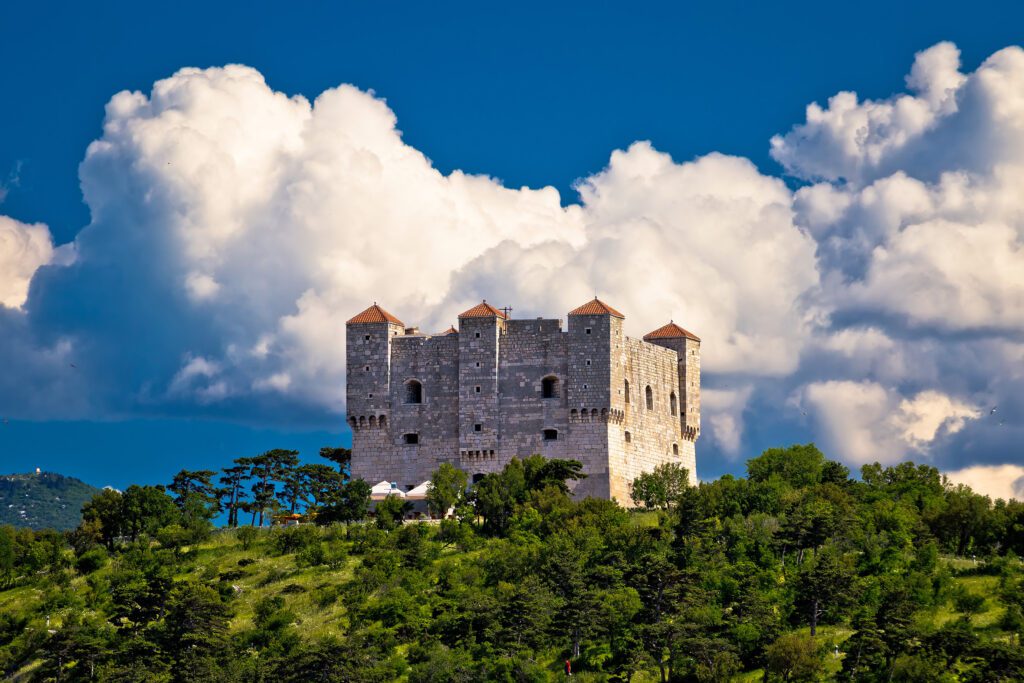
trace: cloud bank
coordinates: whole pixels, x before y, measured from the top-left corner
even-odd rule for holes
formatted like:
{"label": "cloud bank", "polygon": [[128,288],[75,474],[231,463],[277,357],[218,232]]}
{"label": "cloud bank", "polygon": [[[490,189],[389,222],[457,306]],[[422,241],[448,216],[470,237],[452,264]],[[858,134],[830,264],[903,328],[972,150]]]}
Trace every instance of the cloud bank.
{"label": "cloud bank", "polygon": [[103,134],[87,150],[79,174],[92,219],[71,244],[54,249],[47,228],[0,217],[0,318],[2,369],[34,396],[0,396],[0,410],[21,417],[205,414],[259,421],[340,425],[344,391],[344,320],[376,299],[408,323],[440,330],[480,297],[514,306],[518,315],[559,315],[598,292],[627,314],[627,332],[637,337],[672,318],[702,335],[707,389],[705,452],[737,458],[779,424],[795,438],[817,438],[850,464],[916,457],[950,468],[963,463],[1001,464],[1019,456],[1012,437],[1021,433],[1024,344],[1024,51],[1014,47],[995,53],[973,72],[962,73],[956,46],[944,42],[918,54],[907,78],[908,92],[875,102],[845,91],[807,109],[806,121],[771,139],[772,154],[793,181],[762,173],[748,160],[716,153],[678,162],[645,141],[611,153],[606,169],[577,182],[578,200],[565,206],[556,189],[507,188],[495,178],[437,171],[423,154],[403,142],[394,112],[375,95],[344,85],[309,100],[274,91],[256,70],[243,66],[181,70],[144,92],[118,92],[107,105]]}

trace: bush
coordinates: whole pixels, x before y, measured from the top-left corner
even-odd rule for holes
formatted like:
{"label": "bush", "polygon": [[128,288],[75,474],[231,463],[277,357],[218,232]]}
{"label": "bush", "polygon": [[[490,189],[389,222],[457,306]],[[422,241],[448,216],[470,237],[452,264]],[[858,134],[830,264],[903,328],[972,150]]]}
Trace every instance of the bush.
{"label": "bush", "polygon": [[296,564],[301,567],[311,567],[324,565],[326,562],[326,552],[322,543],[317,543],[302,549],[296,556]]}
{"label": "bush", "polygon": [[276,534],[275,546],[280,554],[299,553],[320,544],[321,536],[320,530],[312,525],[300,525],[285,528]]}
{"label": "bush", "polygon": [[76,568],[81,574],[86,575],[90,574],[100,569],[106,565],[108,560],[108,556],[105,550],[100,547],[96,547],[82,554],[76,561]]}
{"label": "bush", "polygon": [[237,538],[241,543],[244,550],[249,550],[259,534],[258,530],[254,527],[248,526],[250,527],[242,527],[237,530]]}
{"label": "bush", "polygon": [[957,611],[968,615],[980,613],[985,611],[985,600],[984,596],[972,593],[963,589],[954,596],[954,606]]}

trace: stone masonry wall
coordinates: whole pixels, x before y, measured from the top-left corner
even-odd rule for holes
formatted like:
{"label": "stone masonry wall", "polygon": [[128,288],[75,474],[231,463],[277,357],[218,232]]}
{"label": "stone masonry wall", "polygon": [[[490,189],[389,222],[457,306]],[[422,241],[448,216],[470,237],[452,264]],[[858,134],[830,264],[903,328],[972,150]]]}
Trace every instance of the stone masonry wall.
{"label": "stone masonry wall", "polygon": [[[612,496],[625,505],[632,504],[629,488],[630,482],[641,473],[649,472],[662,463],[677,462],[692,469],[694,464],[686,462],[686,448],[681,430],[680,413],[681,404],[678,391],[678,356],[674,351],[626,337],[617,358],[622,373],[616,377],[620,392],[616,399],[616,407],[622,407],[623,419],[616,429],[609,429],[609,461],[612,474]],[[649,386],[651,390],[651,408],[647,403],[646,390]],[[629,402],[626,401],[625,384],[629,381]],[[675,396],[675,411],[672,410],[672,396]]]}
{"label": "stone masonry wall", "polygon": [[[459,333],[433,336],[405,333],[400,326],[383,323],[348,325],[348,422],[353,429],[353,475],[373,484],[381,480],[394,481],[404,490],[425,481],[441,462],[449,462],[474,475],[500,471],[511,458],[538,453],[551,457],[580,459],[588,478],[576,484],[575,495],[612,498],[631,506],[630,483],[636,476],[666,462],[679,462],[695,476],[695,440],[699,433],[699,341],[670,340],[680,351],[624,336],[621,318],[608,315],[569,315],[567,331],[555,319],[505,320],[496,317],[460,319]],[[406,384],[413,379],[423,385],[422,403],[406,402]],[[556,378],[554,397],[541,397],[544,377]],[[653,406],[646,408],[645,387],[651,386]],[[405,434],[417,434],[418,444],[406,444]],[[556,439],[545,439],[544,430],[555,430]]]}

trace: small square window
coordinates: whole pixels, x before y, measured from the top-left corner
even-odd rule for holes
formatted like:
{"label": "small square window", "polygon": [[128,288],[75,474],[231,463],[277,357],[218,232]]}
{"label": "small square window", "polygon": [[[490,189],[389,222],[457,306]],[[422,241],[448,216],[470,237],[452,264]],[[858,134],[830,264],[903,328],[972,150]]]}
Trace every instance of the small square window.
{"label": "small square window", "polygon": [[544,441],[552,441],[557,440],[558,436],[557,430],[553,429],[546,429],[542,431]]}
{"label": "small square window", "polygon": [[368,398],[373,398],[374,394],[373,393],[369,393],[368,396]]}
{"label": "small square window", "polygon": [[403,435],[403,440],[405,444],[412,445],[419,443],[418,434],[414,433],[408,433]]}
{"label": "small square window", "polygon": [[364,367],[364,372],[368,372],[370,369],[369,365]]}
{"label": "small square window", "polygon": [[480,332],[476,332],[475,334],[475,338],[480,338],[481,336]]}
{"label": "small square window", "polygon": [[588,328],[590,327],[586,328],[585,329],[585,333],[588,335],[592,334],[592,328]]}
{"label": "small square window", "polygon": [[475,392],[477,393],[481,393],[481,387],[479,386],[475,386]]}
{"label": "small square window", "polygon": [[364,338],[364,340],[369,341],[370,339],[370,335],[365,335]]}
{"label": "small square window", "polygon": [[481,367],[481,363],[480,362],[476,362],[475,366],[478,368]]}
{"label": "small square window", "polygon": [[589,388],[588,385],[589,384],[584,384],[583,387],[584,390],[587,390]]}
{"label": "small square window", "polygon": [[586,366],[591,366],[591,359],[587,359],[586,362]]}
{"label": "small square window", "polygon": [[626,431],[624,434],[626,444],[627,443],[631,443],[632,441],[632,437],[630,432]]}
{"label": "small square window", "polygon": [[474,431],[477,432],[481,432],[482,430],[482,424],[478,423],[474,424]]}

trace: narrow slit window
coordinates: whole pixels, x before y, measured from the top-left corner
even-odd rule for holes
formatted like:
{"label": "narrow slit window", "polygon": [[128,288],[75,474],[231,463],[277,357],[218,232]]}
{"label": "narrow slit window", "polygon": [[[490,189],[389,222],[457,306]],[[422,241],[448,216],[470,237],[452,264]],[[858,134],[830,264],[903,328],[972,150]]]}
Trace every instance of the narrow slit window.
{"label": "narrow slit window", "polygon": [[646,406],[647,410],[653,410],[653,393],[652,388],[648,385],[645,390]]}

